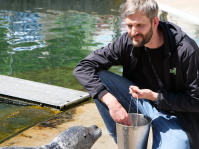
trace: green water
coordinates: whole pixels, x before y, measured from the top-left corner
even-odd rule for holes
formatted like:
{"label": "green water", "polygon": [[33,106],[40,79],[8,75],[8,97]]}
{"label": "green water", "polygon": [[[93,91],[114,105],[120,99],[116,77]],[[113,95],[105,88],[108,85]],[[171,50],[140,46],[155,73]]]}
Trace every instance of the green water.
{"label": "green water", "polygon": [[72,75],[72,72],[76,64],[94,50],[103,46],[114,40],[118,36],[120,35],[122,31],[121,21],[119,14],[119,8],[122,1],[115,0],[104,0],[100,1],[96,0],[73,1],[67,0],[63,1],[63,0],[54,1],[50,0],[32,1],[23,0],[19,1],[4,1],[5,5],[0,7],[0,33],[1,38],[0,43],[0,74],[25,79],[66,87],[83,90],[83,89],[77,82]]}
{"label": "green water", "polygon": [[[0,75],[5,75],[54,85],[79,90],[85,90],[77,81],[72,74],[74,68],[76,64],[94,50],[106,45],[120,35],[124,30],[119,12],[120,6],[123,2],[123,0],[56,0],[0,0]],[[57,111],[52,109],[8,104],[0,102],[0,142],[12,135],[25,129],[57,113]],[[116,67],[113,71],[120,72],[120,68]]]}

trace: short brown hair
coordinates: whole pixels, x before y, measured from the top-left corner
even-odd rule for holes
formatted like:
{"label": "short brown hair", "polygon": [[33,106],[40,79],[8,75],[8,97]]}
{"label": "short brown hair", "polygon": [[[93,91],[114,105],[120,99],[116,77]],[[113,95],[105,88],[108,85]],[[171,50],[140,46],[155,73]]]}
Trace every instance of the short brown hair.
{"label": "short brown hair", "polygon": [[157,2],[154,0],[127,0],[124,6],[123,11],[123,13],[122,11],[124,17],[126,17],[132,14],[134,14],[140,11],[143,11],[146,16],[151,20],[155,17],[158,16],[158,10],[159,10]]}

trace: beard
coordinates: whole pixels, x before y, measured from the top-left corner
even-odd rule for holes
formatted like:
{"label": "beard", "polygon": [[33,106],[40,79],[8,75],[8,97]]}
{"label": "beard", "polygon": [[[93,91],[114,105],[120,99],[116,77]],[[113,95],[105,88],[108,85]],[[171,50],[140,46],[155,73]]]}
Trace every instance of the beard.
{"label": "beard", "polygon": [[[132,40],[134,46],[137,47],[141,47],[148,43],[151,39],[153,34],[153,31],[151,26],[149,30],[145,35],[140,33],[134,36],[130,36]],[[135,36],[139,36],[142,37],[137,40],[134,39]]]}

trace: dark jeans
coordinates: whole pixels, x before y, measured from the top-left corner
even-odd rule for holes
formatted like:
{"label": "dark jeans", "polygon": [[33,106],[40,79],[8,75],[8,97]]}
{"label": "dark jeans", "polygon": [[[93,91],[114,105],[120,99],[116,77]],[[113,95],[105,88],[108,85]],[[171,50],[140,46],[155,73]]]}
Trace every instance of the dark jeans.
{"label": "dark jeans", "polygon": [[[188,138],[186,134],[183,130],[176,116],[170,114],[165,111],[161,110],[157,110],[153,102],[150,101],[145,99],[139,99],[138,105],[139,113],[141,113],[146,115],[152,118],[153,142],[153,149],[190,149],[190,144]],[[131,113],[135,113],[137,108],[136,99],[132,98],[130,94],[129,93],[129,86],[131,85],[135,85],[134,83],[130,81],[125,78],[114,73],[107,71],[103,70],[98,73],[100,78],[102,82],[106,87],[110,93],[114,95],[126,110],[127,112]],[[108,107],[102,102],[98,99],[95,99],[95,102],[100,113],[111,136],[114,138],[115,142],[117,142],[116,129],[116,124],[115,122],[110,115]],[[129,111],[130,100],[132,100],[131,106]]]}

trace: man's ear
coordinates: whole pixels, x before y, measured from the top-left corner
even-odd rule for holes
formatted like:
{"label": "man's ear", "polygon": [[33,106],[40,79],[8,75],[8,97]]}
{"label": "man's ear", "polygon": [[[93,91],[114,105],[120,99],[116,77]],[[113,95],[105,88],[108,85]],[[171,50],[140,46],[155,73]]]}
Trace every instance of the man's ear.
{"label": "man's ear", "polygon": [[153,22],[152,24],[154,28],[157,28],[159,24],[159,18],[158,17],[154,17]]}

